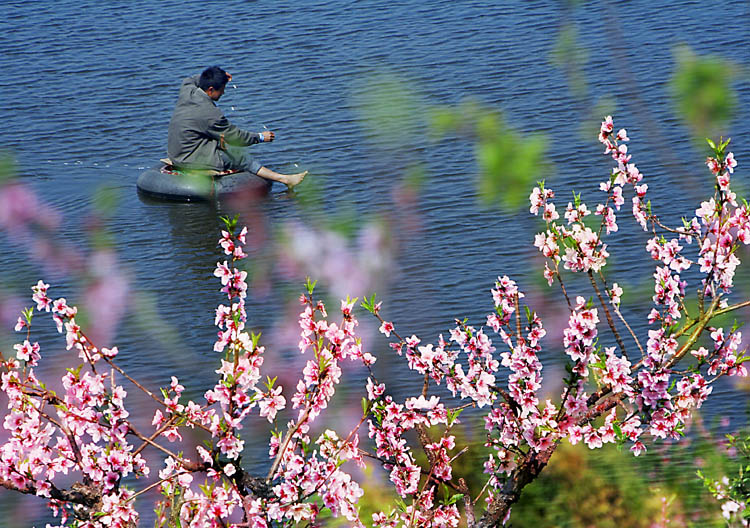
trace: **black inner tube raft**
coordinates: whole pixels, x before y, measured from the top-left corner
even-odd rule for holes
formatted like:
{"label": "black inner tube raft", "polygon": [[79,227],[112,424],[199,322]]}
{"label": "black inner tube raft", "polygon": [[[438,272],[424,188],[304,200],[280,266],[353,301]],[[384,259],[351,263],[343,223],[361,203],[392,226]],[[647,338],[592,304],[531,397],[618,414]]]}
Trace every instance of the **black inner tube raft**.
{"label": "black inner tube raft", "polygon": [[211,201],[225,197],[232,194],[241,192],[266,195],[270,190],[272,182],[247,171],[227,171],[219,174],[214,171],[179,171],[171,165],[162,162],[160,165],[144,170],[137,179],[136,185],[139,192],[152,197],[165,200],[189,202],[194,201]]}

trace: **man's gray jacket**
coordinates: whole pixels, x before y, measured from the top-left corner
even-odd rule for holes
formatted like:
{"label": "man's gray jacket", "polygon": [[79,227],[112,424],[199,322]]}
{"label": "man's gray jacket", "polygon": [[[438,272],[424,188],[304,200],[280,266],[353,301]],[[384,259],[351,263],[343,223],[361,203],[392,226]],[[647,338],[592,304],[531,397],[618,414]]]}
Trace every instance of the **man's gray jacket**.
{"label": "man's gray jacket", "polygon": [[259,134],[243,130],[229,123],[229,122],[215,103],[198,85],[200,75],[184,79],[176,106],[169,125],[168,136],[168,154],[171,161],[178,167],[192,169],[208,169],[221,171],[231,168],[247,169],[255,174],[261,168],[260,163],[254,161],[245,167],[239,167],[225,151],[228,146],[247,146],[260,142]]}

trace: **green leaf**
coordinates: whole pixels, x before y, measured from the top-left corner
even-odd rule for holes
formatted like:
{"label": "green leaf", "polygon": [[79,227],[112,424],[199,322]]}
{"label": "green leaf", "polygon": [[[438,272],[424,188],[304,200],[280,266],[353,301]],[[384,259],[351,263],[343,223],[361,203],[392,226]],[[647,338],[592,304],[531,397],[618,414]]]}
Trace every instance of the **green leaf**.
{"label": "green leaf", "polygon": [[465,496],[462,494],[453,494],[449,499],[447,503],[447,505],[452,505],[460,500]]}
{"label": "green leaf", "polygon": [[220,216],[220,218],[228,232],[233,235],[237,224],[239,219],[239,214],[237,214],[231,219],[227,216]]}
{"label": "green leaf", "polygon": [[82,370],[83,366],[83,364],[79,364],[76,368],[66,368],[66,371],[70,373],[77,379],[79,378],[81,370]]}
{"label": "green leaf", "polygon": [[490,111],[478,121],[476,127],[479,140],[475,148],[475,154],[480,170],[479,193],[484,204],[490,206],[500,206],[508,210],[514,209],[524,202],[529,193],[530,188],[539,175],[547,170],[547,163],[545,154],[547,142],[546,137],[539,135],[525,137],[505,127],[499,115]]}
{"label": "green leaf", "polygon": [[317,280],[313,281],[311,281],[310,276],[306,277],[306,288],[308,292],[308,294],[312,296],[315,287],[317,283]]}
{"label": "green leaf", "polygon": [[576,24],[571,22],[565,22],[560,29],[549,56],[550,63],[555,66],[565,75],[569,91],[574,98],[583,100],[587,97],[588,89],[584,67],[588,62],[588,52],[582,44]]}
{"label": "green leaf", "polygon": [[452,410],[448,410],[446,411],[448,426],[452,426],[457,418],[462,413],[463,409],[456,409]]}
{"label": "green leaf", "polygon": [[0,185],[10,180],[14,179],[17,172],[15,162],[13,158],[5,152],[0,152]]}
{"label": "green leaf", "polygon": [[597,368],[601,370],[605,370],[606,368],[606,364],[604,360],[605,359],[600,359],[596,362],[589,365],[596,368]]}
{"label": "green leaf", "polygon": [[22,313],[25,318],[28,325],[30,326],[31,324],[34,313],[34,311],[33,307],[29,307],[31,308],[24,308],[23,312]]}
{"label": "green leaf", "polygon": [[260,332],[258,333],[251,332],[251,339],[253,350],[257,348],[261,334]]}
{"label": "green leaf", "polygon": [[408,88],[414,84],[400,75],[387,71],[378,71],[369,74],[355,81],[355,94],[353,102],[353,106],[359,118],[359,123],[365,133],[365,137],[379,147],[385,149],[403,148],[405,142],[410,140],[403,135],[404,130],[409,130],[415,122],[420,121],[425,111],[421,104],[421,96]]}
{"label": "green leaf", "polygon": [[361,306],[368,311],[374,314],[375,313],[376,299],[376,294],[373,294],[371,298],[369,299],[365,296],[363,296],[363,300],[361,304],[359,305]]}
{"label": "green leaf", "polygon": [[624,436],[621,428],[619,424],[620,423],[613,423],[613,428],[618,439],[623,439]]}
{"label": "green leaf", "polygon": [[107,218],[111,217],[116,210],[118,202],[120,201],[120,189],[111,185],[100,185],[94,192],[92,199],[92,203],[98,214],[103,217]]}

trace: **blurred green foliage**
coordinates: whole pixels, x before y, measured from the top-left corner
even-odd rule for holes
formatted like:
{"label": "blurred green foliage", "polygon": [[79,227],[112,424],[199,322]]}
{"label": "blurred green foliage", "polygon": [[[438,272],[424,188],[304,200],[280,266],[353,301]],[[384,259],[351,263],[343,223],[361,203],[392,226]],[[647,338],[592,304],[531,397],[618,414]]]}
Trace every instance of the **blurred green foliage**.
{"label": "blurred green foliage", "polygon": [[736,104],[736,96],[731,86],[734,67],[729,61],[716,57],[698,57],[686,44],[675,49],[676,69],[671,81],[671,89],[678,114],[684,119],[696,138],[702,141],[704,137],[712,137],[720,135],[732,117]]}
{"label": "blurred green foliage", "polygon": [[[563,441],[542,474],[523,491],[520,501],[513,507],[509,526],[521,527],[614,528],[626,527],[631,528],[664,526],[697,528],[725,526],[719,504],[696,476],[696,468],[700,468],[710,478],[720,479],[724,475],[736,474],[743,459],[731,456],[726,447],[704,431],[695,431],[680,443],[649,446],[649,451],[635,458],[626,447],[620,448],[610,444],[601,449],[591,450],[581,443],[575,446]],[[481,468],[488,452],[482,443],[467,437],[465,432],[456,429],[457,445],[468,443],[469,449],[454,462],[454,479],[464,478],[471,489],[480,490],[486,477]],[[364,483],[365,494],[360,503],[362,518],[369,519],[371,514],[393,504],[392,489],[383,483],[386,475],[380,474],[381,480],[368,473]],[[416,451],[417,462],[424,466],[427,461],[420,451]],[[476,506],[482,510],[484,495]]]}
{"label": "blurred green foliage", "polygon": [[294,194],[296,198],[296,202],[304,209],[310,211],[316,211],[323,205],[325,196],[324,187],[325,176],[321,174],[309,174],[303,183],[294,188]]}
{"label": "blurred green foliage", "polygon": [[[739,516],[747,522],[750,517],[750,428],[746,427],[736,435],[727,434],[727,450],[734,453],[735,462],[734,467],[723,476],[712,471],[713,474],[707,474],[706,470],[698,469],[697,474],[705,486],[713,495],[721,500],[730,500],[744,507],[742,512],[734,515]],[[707,465],[707,470],[713,469],[711,465]]]}
{"label": "blurred green foliage", "polygon": [[95,189],[92,198],[92,203],[94,214],[90,219],[88,228],[92,246],[97,249],[101,249],[110,248],[115,246],[115,237],[104,225],[112,219],[117,209],[120,198],[120,189],[112,185],[102,184]]}
{"label": "blurred green foliage", "polygon": [[414,124],[420,122],[423,112],[420,108],[420,98],[413,89],[414,83],[392,73],[382,71],[374,73],[361,79],[361,84],[355,87],[354,106],[359,115],[361,125],[364,129],[367,137],[383,147],[390,148],[399,148],[409,143],[409,136],[407,132],[413,128]]}
{"label": "blurred green foliage", "polygon": [[478,185],[480,198],[485,205],[504,208],[509,210],[516,209],[525,202],[535,182],[543,178],[548,171],[549,165],[545,158],[547,143],[546,137],[541,134],[522,135],[507,125],[500,112],[489,108],[473,100],[468,100],[456,107],[435,107],[430,113],[430,125],[432,138],[440,139],[449,134],[465,135],[475,140],[475,157],[480,170]]}
{"label": "blurred green foliage", "polygon": [[598,134],[601,121],[604,116],[615,114],[616,106],[615,101],[611,96],[604,94],[598,94],[590,95],[585,69],[589,59],[588,49],[581,43],[578,27],[572,19],[574,15],[574,10],[580,2],[572,0],[560,0],[563,15],[559,31],[553,46],[550,51],[548,58],[550,65],[558,69],[563,75],[568,86],[568,90],[578,109],[580,116],[579,134],[584,141],[589,141]]}
{"label": "blurred green foliage", "polygon": [[117,208],[120,199],[121,189],[109,184],[104,184],[97,187],[93,194],[92,203],[96,213],[103,218],[111,218]]}
{"label": "blurred green foliage", "polygon": [[719,480],[726,475],[736,474],[745,461],[728,450],[726,444],[709,432],[701,421],[700,416],[696,415],[692,430],[681,442],[649,445],[649,449],[639,457],[634,457],[627,449],[609,445],[597,450],[590,450],[582,444],[572,446],[563,442],[540,477],[525,489],[520,501],[513,509],[513,526],[556,526],[577,527],[661,526],[665,518],[669,520],[669,526],[702,527],[725,527],[719,504],[696,476],[696,469],[700,469],[707,477]]}
{"label": "blurred green foliage", "polygon": [[0,151],[0,184],[1,184],[15,177],[17,172],[15,163],[14,159],[10,154],[6,152]]}
{"label": "blurred green foliage", "polygon": [[561,28],[554,46],[551,51],[549,59],[551,64],[559,69],[565,74],[571,94],[574,98],[581,99],[585,98],[588,93],[587,84],[583,68],[588,60],[588,53],[585,47],[581,45],[579,38],[577,27],[572,23],[566,23]]}
{"label": "blurred green foliage", "polygon": [[[465,138],[474,143],[474,152],[479,170],[478,190],[481,200],[487,206],[511,209],[519,207],[526,199],[536,181],[544,177],[547,166],[545,159],[546,139],[542,134],[522,135],[506,124],[501,113],[473,100],[468,100],[455,106],[444,105],[425,108],[420,96],[409,88],[409,83],[393,74],[382,73],[363,79],[363,85],[357,88],[354,103],[360,117],[360,123],[367,136],[379,146],[392,149],[410,149],[410,141],[406,132],[422,122],[426,112],[428,119],[425,135],[438,142],[448,136],[455,138]],[[420,176],[406,184],[421,183],[424,177]]]}
{"label": "blurred green foliage", "polygon": [[[723,135],[737,105],[737,97],[732,87],[732,81],[737,74],[738,66],[722,58],[711,56],[698,56],[688,45],[684,44],[674,48],[675,68],[669,84],[674,106],[678,116],[683,120],[696,140],[702,141],[704,137]],[[597,94],[590,96],[585,71],[589,56],[587,49],[581,41],[574,17],[578,2],[567,0],[560,0],[560,27],[556,41],[550,52],[549,62],[564,74],[570,94],[580,107],[586,117],[582,120],[587,124],[591,115],[596,122],[603,116],[614,114],[614,101],[605,95]],[[611,32],[606,32],[609,47],[618,45]],[[591,137],[587,126],[582,130],[586,137]]]}
{"label": "blurred green foliage", "polygon": [[652,526],[661,517],[662,499],[660,490],[655,489],[639,472],[632,460],[632,455],[620,452],[610,446],[601,450],[591,451],[583,445],[571,446],[565,441],[560,446],[547,467],[535,481],[525,489],[518,504],[513,507],[511,521],[513,526],[557,527],[583,528],[594,526],[601,528],[618,528],[622,526],[636,528]]}

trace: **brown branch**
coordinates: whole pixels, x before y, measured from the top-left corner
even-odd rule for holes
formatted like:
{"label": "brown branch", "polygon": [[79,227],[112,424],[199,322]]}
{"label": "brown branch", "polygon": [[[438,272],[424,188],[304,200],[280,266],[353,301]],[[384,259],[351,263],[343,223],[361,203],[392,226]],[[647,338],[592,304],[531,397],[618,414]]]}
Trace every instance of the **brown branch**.
{"label": "brown branch", "polygon": [[270,482],[279,466],[284,453],[285,452],[292,437],[305,421],[306,421],[310,411],[308,406],[298,421],[293,427],[289,429],[283,442],[268,474],[266,478],[266,482]]}
{"label": "brown branch", "polygon": [[714,314],[715,316],[719,316],[744,307],[750,306],[750,300],[748,300],[737,304],[720,309],[716,310]]}
{"label": "brown branch", "polygon": [[539,452],[530,451],[513,474],[497,492],[492,498],[487,509],[479,521],[474,524],[470,528],[488,528],[501,526],[504,518],[513,504],[517,502],[524,487],[536,479],[547,464],[558,444],[554,444],[547,449]]}
{"label": "brown branch", "polygon": [[606,302],[604,300],[599,289],[592,271],[588,270],[588,275],[595,292],[605,313],[608,324],[622,352],[623,356],[627,359],[629,359],[623,342],[615,326]]}
{"label": "brown branch", "polygon": [[[160,436],[163,432],[170,428],[174,426],[174,417],[172,417],[161,427],[154,433],[139,447],[133,452],[133,456],[138,454],[145,449],[145,446],[152,445],[154,440]],[[128,424],[129,428],[135,435],[140,437],[138,433]]]}
{"label": "brown branch", "polygon": [[[101,500],[101,491],[95,488],[76,482],[71,487],[71,489],[59,489],[50,483],[50,499],[82,505],[88,508],[94,507]],[[0,486],[10,490],[25,494],[37,495],[37,488],[31,484],[23,487],[16,486],[13,482],[4,479],[0,479]]]}
{"label": "brown branch", "polygon": [[142,391],[150,397],[160,404],[166,406],[163,400],[159,398],[129,375],[121,368],[117,365],[109,358],[103,355],[102,354],[103,359],[109,364],[117,371]]}
{"label": "brown branch", "polygon": [[555,272],[563,294],[566,300],[569,310],[572,310],[572,304],[569,297],[566,289],[563,282],[562,277],[559,270],[559,265],[555,260]]}
{"label": "brown branch", "polygon": [[[633,330],[624,317],[620,311],[618,305],[613,305],[613,310],[618,316],[620,320],[629,332],[635,343],[641,353],[641,358],[645,357],[645,352],[638,338],[635,334]],[[599,275],[604,285],[606,285],[606,281],[600,269]]]}
{"label": "brown branch", "polygon": [[671,359],[665,364],[666,368],[670,368],[679,362],[696,342],[708,324],[715,315],[715,311],[720,301],[721,297],[717,296],[712,301],[707,311],[701,318],[696,329],[691,333],[688,339]]}
{"label": "brown branch", "polygon": [[471,499],[470,491],[467,484],[463,478],[458,478],[458,491],[463,494],[463,499],[465,510],[466,517],[467,521],[467,526],[473,526],[476,522],[476,517],[474,509],[474,503]]}
{"label": "brown branch", "polygon": [[520,318],[521,316],[520,312],[519,299],[518,292],[514,296],[514,305],[516,313],[516,330],[518,345],[522,343],[523,339],[522,337],[521,322]]}
{"label": "brown branch", "polygon": [[645,357],[645,352],[639,340],[635,334],[631,327],[625,319],[618,307],[615,306],[613,309],[630,334],[636,344],[636,345],[641,353],[641,358]]}
{"label": "brown branch", "polygon": [[161,451],[171,457],[188,471],[203,471],[208,467],[205,463],[191,462],[193,461],[186,460],[162,446],[135,430],[132,424],[128,424],[129,431],[146,443]]}

